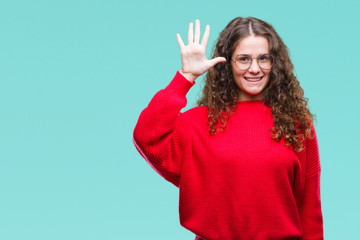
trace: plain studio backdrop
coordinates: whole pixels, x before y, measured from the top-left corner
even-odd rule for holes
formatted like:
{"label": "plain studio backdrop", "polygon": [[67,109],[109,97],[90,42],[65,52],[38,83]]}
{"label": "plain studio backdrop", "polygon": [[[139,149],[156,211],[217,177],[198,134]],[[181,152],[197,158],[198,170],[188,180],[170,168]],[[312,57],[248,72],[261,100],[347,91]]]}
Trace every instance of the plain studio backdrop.
{"label": "plain studio backdrop", "polygon": [[[267,21],[273,25],[289,48],[295,71],[309,101],[311,111],[317,115],[316,129],[318,136],[322,169],[321,192],[325,236],[326,240],[353,239],[358,236],[360,207],[359,168],[359,89],[360,85],[359,70],[360,63],[358,15],[360,1],[185,1],[61,0],[49,1],[43,0],[25,1],[13,0],[0,2],[0,240],[52,240],[169,239],[176,240],[193,239],[195,235],[180,226],[178,211],[178,189],[160,177],[137,152],[132,142],[132,133],[140,113],[156,92],[167,85],[181,65],[176,33],[180,33],[186,42],[188,23],[200,18],[202,34],[206,23],[212,27],[207,51],[209,56],[219,33],[229,21],[238,16],[253,16]],[[202,86],[202,77],[188,93],[188,107],[194,107]]]}

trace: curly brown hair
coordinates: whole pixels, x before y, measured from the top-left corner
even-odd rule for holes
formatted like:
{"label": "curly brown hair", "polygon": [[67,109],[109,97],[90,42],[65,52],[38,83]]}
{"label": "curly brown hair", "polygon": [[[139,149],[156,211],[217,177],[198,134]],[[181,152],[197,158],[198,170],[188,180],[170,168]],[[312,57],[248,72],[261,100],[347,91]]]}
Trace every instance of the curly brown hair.
{"label": "curly brown hair", "polygon": [[202,95],[198,102],[198,106],[207,106],[209,110],[209,132],[213,135],[220,131],[225,130],[227,121],[232,113],[236,111],[236,102],[239,101],[239,88],[234,80],[231,64],[231,57],[238,43],[245,37],[252,35],[265,37],[269,44],[270,54],[273,60],[268,84],[262,92],[263,99],[265,104],[270,107],[273,115],[274,126],[271,130],[272,139],[279,142],[283,137],[285,145],[292,146],[295,151],[299,152],[304,149],[303,141],[307,138],[313,138],[312,126],[315,116],[308,110],[308,99],[304,97],[304,92],[293,72],[294,68],[289,56],[287,47],[271,25],[259,19],[251,17],[244,18],[238,17],[231,21],[220,34],[213,53],[213,57],[225,57],[227,61],[216,65],[207,72],[205,79],[205,84]]}

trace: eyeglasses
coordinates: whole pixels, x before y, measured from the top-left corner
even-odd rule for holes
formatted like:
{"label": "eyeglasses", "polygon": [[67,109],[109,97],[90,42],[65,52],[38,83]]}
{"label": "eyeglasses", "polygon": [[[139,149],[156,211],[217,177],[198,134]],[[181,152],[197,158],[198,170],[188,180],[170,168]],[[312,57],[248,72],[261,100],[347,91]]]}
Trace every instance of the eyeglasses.
{"label": "eyeglasses", "polygon": [[272,64],[272,58],[270,54],[262,54],[260,55],[256,58],[251,58],[250,56],[241,54],[241,55],[236,56],[235,60],[231,59],[240,70],[245,70],[249,69],[252,64],[253,59],[257,59],[257,63],[261,69],[267,70],[271,68]]}

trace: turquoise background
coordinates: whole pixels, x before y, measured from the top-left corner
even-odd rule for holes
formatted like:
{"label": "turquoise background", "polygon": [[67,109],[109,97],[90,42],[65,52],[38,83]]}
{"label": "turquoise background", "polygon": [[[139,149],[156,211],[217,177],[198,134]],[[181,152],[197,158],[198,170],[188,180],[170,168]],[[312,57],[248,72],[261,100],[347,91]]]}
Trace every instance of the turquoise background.
{"label": "turquoise background", "polygon": [[[178,189],[161,178],[137,152],[132,142],[132,132],[140,113],[156,92],[166,86],[181,66],[179,49],[176,39],[177,31],[186,40],[188,23],[199,17],[204,31],[205,24],[211,25],[208,55],[219,33],[230,20],[238,16],[253,16],[269,22],[274,26],[289,48],[299,81],[310,101],[310,108],[317,116],[317,130],[322,166],[321,191],[325,238],[329,240],[358,238],[360,209],[359,144],[359,65],[359,19],[360,1],[335,1],[153,1],[87,0],[25,1],[13,0],[0,2],[0,239],[9,240],[88,239],[169,239],[176,240],[193,239],[195,235],[180,226],[178,212]],[[188,108],[193,107],[200,93],[201,79],[188,94]]]}

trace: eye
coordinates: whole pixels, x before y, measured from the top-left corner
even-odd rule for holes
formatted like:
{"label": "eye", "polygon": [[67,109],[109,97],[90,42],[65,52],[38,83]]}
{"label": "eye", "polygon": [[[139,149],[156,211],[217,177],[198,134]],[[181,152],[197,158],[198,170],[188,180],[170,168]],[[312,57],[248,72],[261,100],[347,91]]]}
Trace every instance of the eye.
{"label": "eye", "polygon": [[262,62],[265,62],[270,61],[270,55],[266,54],[259,56],[258,60]]}
{"label": "eye", "polygon": [[251,61],[249,57],[245,56],[239,56],[239,58],[238,56],[236,60],[241,63],[247,63]]}

